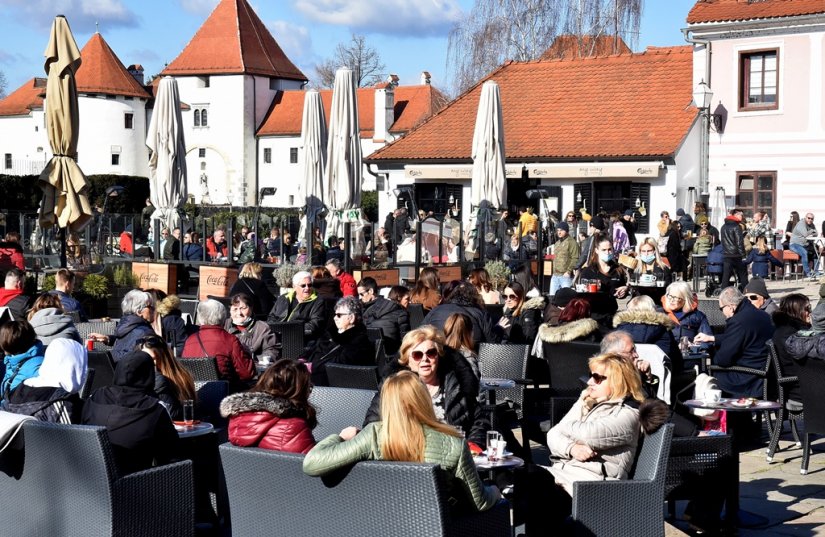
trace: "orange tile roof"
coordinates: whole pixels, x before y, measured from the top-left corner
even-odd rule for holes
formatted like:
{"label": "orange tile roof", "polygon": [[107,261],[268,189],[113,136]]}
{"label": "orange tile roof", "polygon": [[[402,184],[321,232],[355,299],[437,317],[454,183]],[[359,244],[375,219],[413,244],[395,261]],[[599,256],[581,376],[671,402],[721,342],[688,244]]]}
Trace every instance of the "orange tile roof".
{"label": "orange tile roof", "polygon": [[278,44],[246,0],[221,0],[178,57],[167,66],[161,74],[166,75],[248,74],[275,77],[294,80],[307,81],[306,77],[287,57]]}
{"label": "orange tile roof", "polygon": [[43,107],[43,103],[45,96],[46,78],[32,78],[12,93],[8,95],[0,101],[0,116],[10,116],[27,115],[34,109]]}
{"label": "orange tile roof", "polygon": [[795,16],[825,13],[825,0],[699,0],[690,11],[687,18],[688,24],[730,21],[738,21]]}
{"label": "orange tile roof", "polygon": [[[642,53],[595,58],[507,63],[484,79],[495,80],[500,88],[503,113],[506,157],[511,160],[541,161],[607,158],[662,157],[674,154],[696,118],[696,110],[692,105],[692,50],[690,46],[651,48]],[[470,162],[474,124],[483,80],[403,138],[373,153],[368,161],[403,161],[423,160]]]}
{"label": "orange tile roof", "polygon": [[623,54],[632,52],[621,37],[605,35],[600,35],[595,38],[595,45],[593,42],[593,36],[587,35],[581,37],[581,43],[579,36],[568,34],[557,36],[550,47],[542,54],[540,59],[572,59],[582,57],[581,51],[593,50],[585,57],[604,56],[618,54]]}
{"label": "orange tile roof", "polygon": [[[405,133],[443,108],[448,100],[440,91],[428,84],[416,86],[399,86],[394,89],[394,123],[389,129],[391,133]],[[281,136],[300,135],[305,91],[299,90],[280,91],[258,132],[258,136]],[[375,86],[357,89],[360,134],[362,138],[372,138],[374,134],[374,100]],[[327,120],[329,122],[332,90],[320,90]]]}
{"label": "orange tile roof", "polygon": [[93,93],[136,97],[148,99],[151,97],[127,70],[100,34],[96,33],[90,39],[81,51],[81,64],[76,74],[77,89],[79,93]]}

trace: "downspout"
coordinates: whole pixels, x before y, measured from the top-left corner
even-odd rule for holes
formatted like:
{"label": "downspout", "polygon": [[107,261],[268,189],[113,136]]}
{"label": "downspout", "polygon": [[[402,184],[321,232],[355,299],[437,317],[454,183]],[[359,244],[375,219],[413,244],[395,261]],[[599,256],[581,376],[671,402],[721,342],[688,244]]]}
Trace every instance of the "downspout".
{"label": "downspout", "polygon": [[[255,141],[255,175],[254,182],[255,186],[254,195],[254,202],[256,206],[261,204],[258,198],[258,194],[260,190],[259,185],[259,173],[260,169],[259,154],[259,138],[257,134],[257,110],[256,89],[257,85],[255,76],[252,76],[253,86],[253,134]],[[258,223],[256,218],[254,231],[256,238],[260,236],[257,227]]]}
{"label": "downspout", "polygon": [[[700,134],[700,198],[707,208],[709,201],[709,126],[708,112],[702,112],[702,126]],[[683,28],[682,31],[685,41],[693,45],[701,45],[705,46],[706,52],[705,71],[703,80],[712,88],[711,79],[712,41],[708,39],[700,39],[690,35],[692,31],[690,28]]]}

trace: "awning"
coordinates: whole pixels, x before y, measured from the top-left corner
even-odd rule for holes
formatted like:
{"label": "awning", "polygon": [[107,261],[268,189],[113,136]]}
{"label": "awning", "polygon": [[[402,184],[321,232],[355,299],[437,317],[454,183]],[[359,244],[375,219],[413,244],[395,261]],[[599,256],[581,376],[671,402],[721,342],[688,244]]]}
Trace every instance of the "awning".
{"label": "awning", "polygon": [[[657,178],[664,167],[664,161],[645,161],[640,162],[578,163],[546,163],[524,164],[505,164],[505,172],[507,179],[517,179],[523,177],[523,169],[527,167],[528,177],[532,179],[633,178]],[[413,180],[426,179],[470,179],[472,174],[472,164],[442,165],[405,165],[405,178]]]}

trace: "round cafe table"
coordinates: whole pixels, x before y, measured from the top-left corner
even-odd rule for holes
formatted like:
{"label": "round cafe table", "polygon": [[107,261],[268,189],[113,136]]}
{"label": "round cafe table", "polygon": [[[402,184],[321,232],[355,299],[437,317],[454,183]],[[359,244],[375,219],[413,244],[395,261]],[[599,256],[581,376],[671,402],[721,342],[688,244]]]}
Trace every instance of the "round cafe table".
{"label": "round cafe table", "polygon": [[514,455],[510,455],[502,458],[496,461],[490,461],[487,456],[483,452],[479,455],[474,457],[473,461],[477,469],[490,471],[493,470],[524,467],[525,462],[523,459]]}
{"label": "round cafe table", "polygon": [[510,389],[516,387],[516,382],[510,379],[494,378],[481,378],[479,386],[481,391],[486,391],[488,395],[487,400],[487,410],[489,410],[491,414],[491,428],[495,428],[496,396],[496,389]]}
{"label": "round cafe table", "polygon": [[181,422],[173,422],[175,428],[178,434],[179,438],[191,438],[206,435],[215,429],[212,423],[200,421],[201,422],[196,422],[190,426],[185,425]]}

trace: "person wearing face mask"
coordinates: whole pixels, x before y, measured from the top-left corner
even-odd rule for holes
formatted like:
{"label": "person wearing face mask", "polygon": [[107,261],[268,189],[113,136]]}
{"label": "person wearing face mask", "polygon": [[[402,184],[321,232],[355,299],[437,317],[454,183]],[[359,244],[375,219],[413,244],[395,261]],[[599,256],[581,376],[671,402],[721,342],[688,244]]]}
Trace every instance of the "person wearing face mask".
{"label": "person wearing face mask", "polygon": [[230,316],[226,321],[224,327],[226,331],[238,338],[242,345],[253,355],[258,356],[265,355],[270,356],[273,361],[280,357],[280,347],[277,336],[264,321],[256,321],[253,315],[253,308],[254,300],[248,295],[244,293],[236,293],[230,297]]}
{"label": "person wearing face mask", "polygon": [[[651,237],[647,237],[639,246],[639,254],[634,272],[634,281],[641,282],[641,275],[652,275],[655,279],[655,283],[637,286],[633,291],[651,297],[655,303],[659,303],[664,295],[666,287],[672,283],[672,273],[670,268],[666,262],[662,259],[658,251],[658,245],[656,240]],[[658,283],[664,281],[664,286]]]}
{"label": "person wearing face mask", "polygon": [[580,273],[580,280],[596,280],[600,283],[599,292],[589,293],[585,296],[591,303],[592,318],[604,326],[609,326],[613,316],[618,310],[617,298],[626,298],[630,289],[627,283],[627,276],[624,268],[616,262],[611,239],[608,234],[599,234],[594,240],[595,247],[588,260],[587,264]]}

